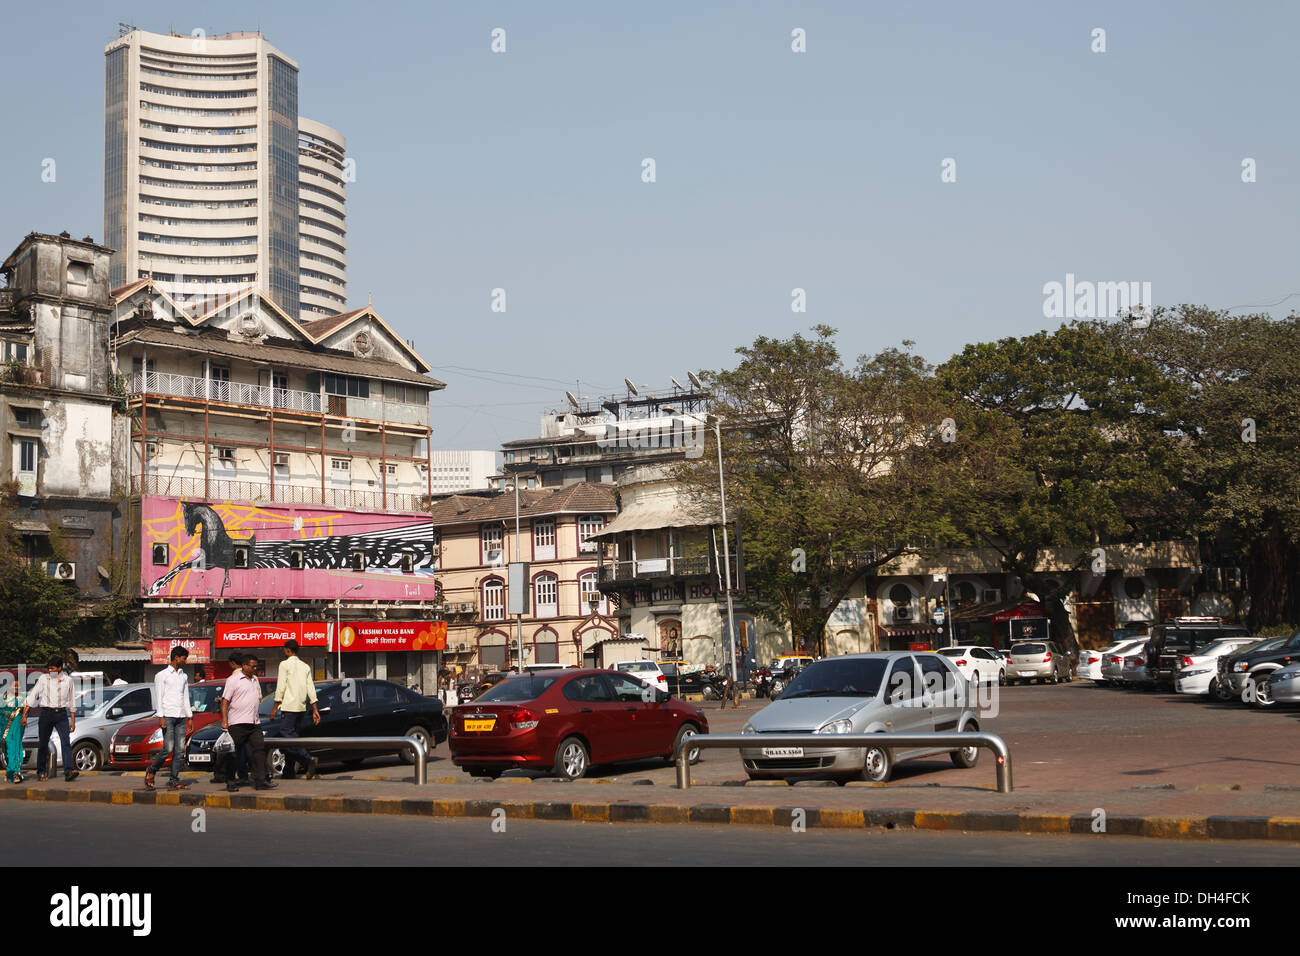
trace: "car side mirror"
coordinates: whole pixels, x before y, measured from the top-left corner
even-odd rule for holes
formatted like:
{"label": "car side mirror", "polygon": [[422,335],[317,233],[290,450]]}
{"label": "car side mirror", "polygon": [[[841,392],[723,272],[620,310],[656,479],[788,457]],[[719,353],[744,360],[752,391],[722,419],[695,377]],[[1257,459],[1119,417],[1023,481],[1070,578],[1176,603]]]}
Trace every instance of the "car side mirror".
{"label": "car side mirror", "polygon": [[123,716],[124,712],[122,708],[115,708],[110,709],[109,716],[111,718],[115,718]]}

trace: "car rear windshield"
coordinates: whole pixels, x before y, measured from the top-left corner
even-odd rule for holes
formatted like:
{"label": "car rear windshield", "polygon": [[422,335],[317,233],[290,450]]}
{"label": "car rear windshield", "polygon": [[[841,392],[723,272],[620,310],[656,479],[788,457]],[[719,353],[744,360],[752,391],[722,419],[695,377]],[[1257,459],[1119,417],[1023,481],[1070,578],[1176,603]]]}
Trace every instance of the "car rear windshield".
{"label": "car rear windshield", "polygon": [[535,675],[529,675],[508,679],[494,686],[476,699],[474,703],[517,702],[534,700],[559,680],[559,675],[550,673]]}
{"label": "car rear windshield", "polygon": [[962,649],[958,648],[945,648],[939,650],[937,653],[943,656],[953,658],[960,657],[964,653]]}
{"label": "car rear windshield", "polygon": [[631,662],[626,662],[616,665],[615,670],[625,672],[641,672],[652,671],[656,669],[656,665],[650,662],[636,661]]}
{"label": "car rear windshield", "polygon": [[864,658],[816,661],[804,668],[781,695],[781,699],[816,696],[840,696],[875,697],[879,691],[888,661],[883,658]]}
{"label": "car rear windshield", "polygon": [[1017,655],[1040,654],[1046,653],[1047,649],[1046,645],[1041,643],[1021,643],[1013,646],[1012,653]]}

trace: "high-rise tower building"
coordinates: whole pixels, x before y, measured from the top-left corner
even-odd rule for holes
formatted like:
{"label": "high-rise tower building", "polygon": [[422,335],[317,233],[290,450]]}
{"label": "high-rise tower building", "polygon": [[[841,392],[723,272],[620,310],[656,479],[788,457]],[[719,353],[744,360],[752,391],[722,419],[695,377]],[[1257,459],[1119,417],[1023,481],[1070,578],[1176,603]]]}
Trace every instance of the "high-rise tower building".
{"label": "high-rise tower building", "polygon": [[301,283],[301,319],[310,320],[346,310],[346,207],[345,184],[347,173],[344,137],[337,131],[323,124],[299,117],[298,124],[299,188],[299,247]]}
{"label": "high-rise tower building", "polygon": [[[256,284],[290,315],[299,316],[303,265],[323,265],[300,261],[299,195],[301,138],[298,111],[298,65],[255,32],[215,36],[161,35],[134,29],[106,46],[105,181],[105,243],[115,249],[109,277],[114,288],[151,274],[158,288],[187,299],[208,299]],[[307,130],[327,130],[340,148],[343,139],[327,128],[305,121]],[[324,255],[312,243],[311,255]]]}

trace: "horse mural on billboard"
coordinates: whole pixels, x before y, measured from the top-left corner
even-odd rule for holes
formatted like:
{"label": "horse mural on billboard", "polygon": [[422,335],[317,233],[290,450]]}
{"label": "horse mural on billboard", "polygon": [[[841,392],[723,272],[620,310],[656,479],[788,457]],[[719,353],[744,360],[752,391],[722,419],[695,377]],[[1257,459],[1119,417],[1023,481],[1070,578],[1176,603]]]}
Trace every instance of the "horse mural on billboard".
{"label": "horse mural on billboard", "polygon": [[[413,520],[408,516],[328,511],[306,507],[270,509],[238,503],[207,503],[150,497],[144,502],[142,583],[145,595],[328,599],[338,598],[349,579],[363,585],[364,598],[435,600],[434,572],[437,560],[432,524]],[[169,566],[160,569],[155,562],[154,545],[169,544]],[[362,556],[364,570],[353,569],[358,554]],[[152,583],[146,583],[150,571],[162,571]]]}

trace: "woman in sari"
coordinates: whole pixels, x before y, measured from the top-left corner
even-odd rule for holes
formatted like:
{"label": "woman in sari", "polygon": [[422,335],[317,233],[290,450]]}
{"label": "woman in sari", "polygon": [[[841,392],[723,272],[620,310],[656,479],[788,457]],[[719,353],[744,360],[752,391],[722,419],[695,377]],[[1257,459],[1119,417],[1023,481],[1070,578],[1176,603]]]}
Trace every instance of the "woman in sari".
{"label": "woman in sari", "polygon": [[2,744],[6,760],[6,779],[12,783],[21,783],[23,779],[21,768],[23,760],[23,748],[22,741],[24,730],[20,723],[22,711],[22,701],[10,687],[0,698],[0,726],[3,726]]}

